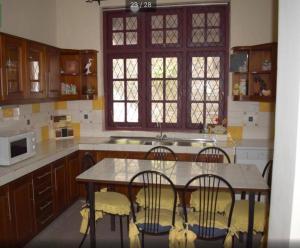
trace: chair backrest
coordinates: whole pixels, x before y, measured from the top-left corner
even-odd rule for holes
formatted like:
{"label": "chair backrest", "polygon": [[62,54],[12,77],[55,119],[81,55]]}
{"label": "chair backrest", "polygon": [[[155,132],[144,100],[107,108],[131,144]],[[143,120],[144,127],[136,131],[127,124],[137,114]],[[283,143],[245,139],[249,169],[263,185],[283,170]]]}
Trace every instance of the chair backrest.
{"label": "chair backrest", "polygon": [[222,149],[218,147],[208,147],[204,148],[198,153],[196,157],[195,162],[199,162],[216,163],[231,163],[231,161],[227,153]]}
{"label": "chair backrest", "polygon": [[82,165],[81,169],[82,167],[82,172],[88,169],[94,165],[96,164],[96,162],[93,157],[89,152],[86,152],[82,158],[81,165]]}
{"label": "chair backrest", "polygon": [[[137,214],[141,211],[142,215],[143,225],[142,232],[150,234],[161,234],[168,233],[170,230],[162,230],[160,225],[162,216],[163,209],[161,208],[161,204],[163,200],[163,196],[162,191],[167,186],[170,191],[169,198],[173,205],[172,214],[165,219],[163,220],[169,222],[170,226],[174,226],[175,220],[176,204],[177,200],[177,196],[173,182],[166,176],[160,172],[147,170],[139,173],[132,177],[128,186],[129,199],[131,203],[131,210],[134,223],[137,221]],[[135,208],[135,187],[143,187],[141,188],[144,198],[143,207],[141,208]]]}
{"label": "chair backrest", "polygon": [[[189,229],[193,230],[199,239],[208,240],[212,240],[225,238],[228,231],[228,227],[230,227],[232,212],[234,207],[235,201],[234,192],[230,184],[223,178],[216,175],[208,174],[203,174],[205,175],[200,175],[193,178],[185,185],[183,193],[183,203],[185,222],[189,224]],[[186,201],[187,197],[191,190],[197,190],[194,192],[199,193],[197,198],[199,201],[199,212],[192,212],[188,214]],[[228,208],[230,205],[230,210],[227,216],[219,214],[217,208],[217,201],[221,199],[221,195],[225,193],[228,194]],[[223,222],[223,226],[219,225]]]}
{"label": "chair backrest", "polygon": [[159,160],[172,160],[176,161],[177,159],[177,157],[173,150],[165,146],[158,146],[151,148],[146,154],[144,158],[146,159]]}
{"label": "chair backrest", "polygon": [[262,177],[266,179],[267,181],[268,186],[271,187],[272,178],[272,174],[273,160],[272,160],[268,161],[268,162],[265,167],[262,174]]}

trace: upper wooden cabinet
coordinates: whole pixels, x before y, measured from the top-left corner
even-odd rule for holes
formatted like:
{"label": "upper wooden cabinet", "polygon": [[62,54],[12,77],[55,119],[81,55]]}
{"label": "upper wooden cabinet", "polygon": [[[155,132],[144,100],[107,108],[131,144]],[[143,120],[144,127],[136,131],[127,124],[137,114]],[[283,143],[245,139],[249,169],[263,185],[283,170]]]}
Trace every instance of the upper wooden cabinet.
{"label": "upper wooden cabinet", "polygon": [[61,88],[60,79],[60,49],[53,47],[48,46],[46,50],[46,54],[47,68],[46,76],[48,89],[48,97],[51,98],[58,98],[60,95]]}
{"label": "upper wooden cabinet", "polygon": [[27,50],[26,54],[27,60],[27,71],[26,69],[27,81],[26,85],[27,87],[27,94],[29,98],[44,98],[46,95],[46,46],[33,42],[27,42]]}
{"label": "upper wooden cabinet", "polygon": [[25,82],[25,62],[26,42],[25,40],[10,36],[6,35],[2,35],[1,39],[2,43],[1,52],[2,50],[2,71],[3,75],[2,86],[2,96],[3,100],[16,100],[24,98],[26,89]]}

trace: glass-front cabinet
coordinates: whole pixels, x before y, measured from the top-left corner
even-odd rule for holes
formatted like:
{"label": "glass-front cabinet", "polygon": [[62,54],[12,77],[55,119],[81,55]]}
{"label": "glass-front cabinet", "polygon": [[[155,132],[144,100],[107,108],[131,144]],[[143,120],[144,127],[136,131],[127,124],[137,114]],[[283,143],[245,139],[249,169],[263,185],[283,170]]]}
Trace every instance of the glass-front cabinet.
{"label": "glass-front cabinet", "polygon": [[45,71],[46,55],[46,48],[45,46],[38,43],[33,42],[29,42],[27,48],[27,88],[28,96],[31,98],[38,98],[45,97],[46,95]]}
{"label": "glass-front cabinet", "polygon": [[3,85],[2,89],[3,89],[2,95],[4,100],[19,99],[25,97],[25,88],[26,90],[25,83],[25,58],[26,44],[25,40],[9,36],[2,36],[2,44],[3,78]]}

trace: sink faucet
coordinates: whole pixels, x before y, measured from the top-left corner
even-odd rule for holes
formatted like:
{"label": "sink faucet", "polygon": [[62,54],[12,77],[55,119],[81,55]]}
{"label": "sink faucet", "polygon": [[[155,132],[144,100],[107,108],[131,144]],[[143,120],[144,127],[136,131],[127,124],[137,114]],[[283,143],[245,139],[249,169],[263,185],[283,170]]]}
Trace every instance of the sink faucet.
{"label": "sink faucet", "polygon": [[157,127],[159,127],[160,131],[160,135],[157,135],[156,138],[160,140],[166,140],[167,139],[167,135],[165,134],[163,134],[161,122],[157,122]]}

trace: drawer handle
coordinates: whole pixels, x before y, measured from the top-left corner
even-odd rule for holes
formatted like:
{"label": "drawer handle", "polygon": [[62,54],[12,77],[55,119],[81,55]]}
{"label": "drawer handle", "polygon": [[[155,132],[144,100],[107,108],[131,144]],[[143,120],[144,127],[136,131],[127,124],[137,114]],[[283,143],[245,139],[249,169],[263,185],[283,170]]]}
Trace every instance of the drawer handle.
{"label": "drawer handle", "polygon": [[48,202],[39,208],[40,210],[41,211],[42,211],[52,204],[52,201],[48,201]]}
{"label": "drawer handle", "polygon": [[51,174],[51,170],[50,172],[47,172],[42,175],[37,177],[38,180],[40,180],[45,177]]}
{"label": "drawer handle", "polygon": [[49,221],[53,216],[51,213],[50,217],[49,215],[45,220],[39,222],[43,225]]}
{"label": "drawer handle", "polygon": [[52,188],[53,187],[49,186],[43,190],[39,192],[38,193],[39,197],[41,195]]}

